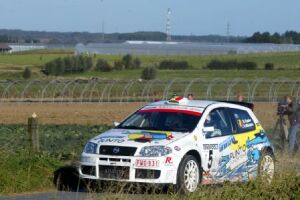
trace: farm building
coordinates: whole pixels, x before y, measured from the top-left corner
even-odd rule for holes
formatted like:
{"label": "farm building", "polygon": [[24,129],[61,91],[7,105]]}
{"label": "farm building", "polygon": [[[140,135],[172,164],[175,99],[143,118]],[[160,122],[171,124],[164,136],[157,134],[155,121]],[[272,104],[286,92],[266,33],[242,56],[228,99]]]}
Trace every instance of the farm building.
{"label": "farm building", "polygon": [[11,52],[12,48],[6,44],[2,43],[0,43],[0,53],[4,53]]}

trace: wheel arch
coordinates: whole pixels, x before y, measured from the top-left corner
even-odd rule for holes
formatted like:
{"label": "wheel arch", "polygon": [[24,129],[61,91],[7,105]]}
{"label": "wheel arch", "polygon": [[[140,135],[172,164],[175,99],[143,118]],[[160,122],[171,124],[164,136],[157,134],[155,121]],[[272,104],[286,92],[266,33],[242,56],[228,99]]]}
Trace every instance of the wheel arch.
{"label": "wheel arch", "polygon": [[274,149],[272,146],[266,146],[262,148],[260,152],[260,156],[261,156],[265,153],[270,153],[273,157],[275,160],[276,162],[276,159]]}
{"label": "wheel arch", "polygon": [[273,154],[274,157],[274,149],[270,146],[266,146],[261,150],[261,154],[267,152]]}
{"label": "wheel arch", "polygon": [[195,157],[198,162],[200,168],[201,167],[202,169],[202,162],[201,158],[202,158],[200,154],[197,150],[189,150],[183,157],[187,156],[185,155],[190,155]]}

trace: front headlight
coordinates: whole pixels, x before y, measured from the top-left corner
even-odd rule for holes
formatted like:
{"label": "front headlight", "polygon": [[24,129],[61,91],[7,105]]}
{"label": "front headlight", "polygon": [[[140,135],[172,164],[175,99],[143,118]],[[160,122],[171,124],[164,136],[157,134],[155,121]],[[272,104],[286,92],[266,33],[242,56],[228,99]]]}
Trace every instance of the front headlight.
{"label": "front headlight", "polygon": [[84,152],[84,153],[95,154],[96,154],[97,148],[97,144],[90,142],[89,142],[85,145]]}
{"label": "front headlight", "polygon": [[140,155],[146,157],[158,157],[167,155],[171,153],[172,153],[172,149],[170,147],[162,146],[146,146],[142,148],[140,152]]}

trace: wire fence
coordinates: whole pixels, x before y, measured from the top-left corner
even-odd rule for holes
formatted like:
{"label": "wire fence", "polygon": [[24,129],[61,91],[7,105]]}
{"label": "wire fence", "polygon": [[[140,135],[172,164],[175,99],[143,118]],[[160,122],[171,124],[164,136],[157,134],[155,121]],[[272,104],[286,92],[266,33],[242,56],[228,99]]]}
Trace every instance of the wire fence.
{"label": "wire fence", "polygon": [[168,99],[175,94],[186,97],[188,93],[192,93],[196,99],[207,99],[230,100],[234,100],[237,94],[244,96],[245,100],[251,102],[276,102],[282,99],[283,95],[292,94],[298,102],[300,98],[300,79],[295,80],[291,80],[287,78],[275,79],[267,79],[247,80],[239,78],[231,80],[227,80],[220,78],[216,78],[211,80],[203,79],[186,80],[176,79],[168,81],[160,80],[153,80],[149,81],[139,80],[102,80],[96,79],[84,80],[80,79],[74,80],[40,80],[24,81],[26,80],[12,81],[8,80],[4,81],[0,81],[0,102],[48,102],[100,102],[149,102],[161,99]]}

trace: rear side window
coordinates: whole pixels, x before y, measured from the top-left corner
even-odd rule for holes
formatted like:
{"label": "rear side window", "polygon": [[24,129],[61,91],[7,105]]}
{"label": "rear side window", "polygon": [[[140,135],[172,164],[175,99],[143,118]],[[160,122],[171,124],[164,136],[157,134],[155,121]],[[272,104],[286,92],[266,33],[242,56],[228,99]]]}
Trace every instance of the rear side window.
{"label": "rear side window", "polygon": [[255,124],[253,120],[247,111],[243,110],[235,109],[230,109],[233,116],[232,117],[234,122],[235,122],[237,129],[237,133],[241,133],[255,130]]}

